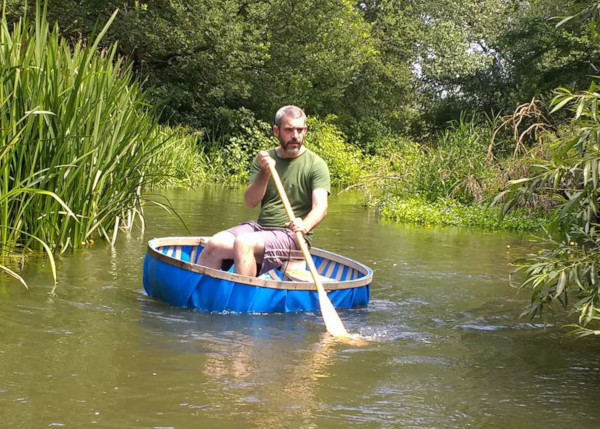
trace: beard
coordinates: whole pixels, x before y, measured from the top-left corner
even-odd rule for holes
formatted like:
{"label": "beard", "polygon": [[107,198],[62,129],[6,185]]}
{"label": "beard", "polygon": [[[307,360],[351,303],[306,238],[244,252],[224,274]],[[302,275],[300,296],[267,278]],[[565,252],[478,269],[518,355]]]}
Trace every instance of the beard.
{"label": "beard", "polygon": [[298,155],[302,147],[303,143],[303,141],[299,139],[291,139],[285,142],[280,140],[280,145],[284,152],[288,155],[294,157]]}

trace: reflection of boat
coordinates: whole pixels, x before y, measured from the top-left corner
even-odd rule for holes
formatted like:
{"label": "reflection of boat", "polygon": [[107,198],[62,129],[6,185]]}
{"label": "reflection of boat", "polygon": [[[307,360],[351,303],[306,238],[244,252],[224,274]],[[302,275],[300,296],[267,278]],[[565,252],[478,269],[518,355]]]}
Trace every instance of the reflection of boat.
{"label": "reflection of boat", "polygon": [[[280,313],[306,311],[319,311],[319,305],[316,287],[312,281],[302,281],[301,278],[311,278],[307,270],[291,276],[279,270],[273,270],[258,277],[251,277],[235,274],[230,266],[227,271],[213,269],[197,265],[196,262],[208,238],[204,237],[169,237],[150,240],[144,263],[143,276],[144,288],[149,296],[166,302],[173,306],[191,308],[204,312],[257,313]],[[322,282],[334,307],[345,309],[367,306],[373,273],[371,269],[355,261],[324,250],[313,248],[311,254],[317,270],[322,277]]]}

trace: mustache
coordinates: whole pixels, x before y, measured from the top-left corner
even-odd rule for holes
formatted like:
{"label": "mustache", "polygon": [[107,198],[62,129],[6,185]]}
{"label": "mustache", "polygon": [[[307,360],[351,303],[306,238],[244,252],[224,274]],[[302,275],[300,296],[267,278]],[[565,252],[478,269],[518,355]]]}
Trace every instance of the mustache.
{"label": "mustache", "polygon": [[290,140],[288,141],[283,143],[283,145],[281,145],[285,148],[283,149],[287,149],[289,146],[294,145],[302,146],[302,142],[298,140]]}

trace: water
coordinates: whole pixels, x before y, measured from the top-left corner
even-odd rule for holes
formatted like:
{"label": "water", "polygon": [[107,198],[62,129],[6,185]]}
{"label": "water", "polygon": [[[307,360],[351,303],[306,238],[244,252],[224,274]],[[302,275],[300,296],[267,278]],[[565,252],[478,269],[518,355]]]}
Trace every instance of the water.
{"label": "water", "polygon": [[277,427],[312,428],[596,428],[600,426],[600,343],[596,340],[577,341],[565,338],[560,328],[549,328],[518,317],[529,297],[526,293],[518,294],[508,284],[508,262],[531,251],[527,240],[515,235],[420,228],[381,223],[373,214],[357,205],[353,195],[333,196],[329,215],[316,234],[315,245],[360,261],[376,270],[369,308],[339,312],[348,330],[370,339],[365,346],[359,347],[330,341],[319,314],[267,315],[208,315],[172,308],[147,298],[141,290],[141,266],[148,238],[178,235],[206,235],[256,215],[242,206],[241,190],[208,187],[194,192],[172,191],[167,196],[186,222],[189,232],[173,217],[158,208],[148,208],[146,232],[120,236],[115,250],[100,241],[94,247],[59,257],[59,285],[54,296],[46,262],[28,264],[24,274],[30,286],[29,292],[4,276],[0,278],[0,428],[85,427],[126,428],[254,428]]}

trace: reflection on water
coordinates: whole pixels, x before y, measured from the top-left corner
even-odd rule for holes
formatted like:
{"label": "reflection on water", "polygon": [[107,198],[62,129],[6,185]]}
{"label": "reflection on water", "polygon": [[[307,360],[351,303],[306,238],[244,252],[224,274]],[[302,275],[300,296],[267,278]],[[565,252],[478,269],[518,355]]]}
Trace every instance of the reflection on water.
{"label": "reflection on water", "polygon": [[[508,284],[509,261],[532,251],[526,238],[513,235],[422,228],[380,223],[374,214],[360,207],[350,194],[332,198],[330,213],[315,235],[315,245],[365,263],[376,270],[369,308],[339,312],[348,330],[369,339],[363,348],[334,341],[326,333],[320,314],[238,315],[203,314],[174,308],[147,298],[141,290],[141,267],[148,238],[177,235],[206,235],[256,215],[244,208],[240,190],[206,186],[197,192],[173,191],[167,196],[189,226],[189,232],[173,217],[158,208],[147,208],[147,232],[121,236],[114,250],[100,242],[93,248],[59,258],[59,285],[54,296],[46,262],[29,265],[24,273],[32,289],[28,291],[4,277],[0,278],[0,427],[215,428],[314,427],[431,428],[598,428],[600,421],[600,367],[598,342],[567,340],[560,330],[517,318],[529,296],[517,294]],[[561,324],[568,320],[559,313]]]}
{"label": "reflection on water", "polygon": [[220,412],[226,407],[230,415],[245,416],[251,409],[252,419],[245,422],[244,427],[281,427],[292,417],[301,427],[316,427],[314,410],[317,405],[316,398],[320,386],[330,375],[328,368],[335,360],[340,343],[322,331],[322,327],[317,315],[220,315],[183,312],[143,300],[142,304],[143,314],[140,325],[152,339],[148,346],[152,351],[161,350],[178,356],[189,355],[194,357],[203,389],[202,393],[192,401],[183,403],[183,407],[195,410],[202,409],[206,415]]}

